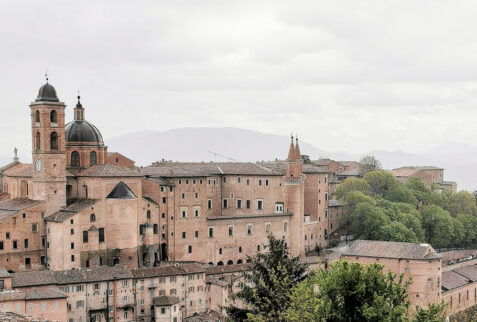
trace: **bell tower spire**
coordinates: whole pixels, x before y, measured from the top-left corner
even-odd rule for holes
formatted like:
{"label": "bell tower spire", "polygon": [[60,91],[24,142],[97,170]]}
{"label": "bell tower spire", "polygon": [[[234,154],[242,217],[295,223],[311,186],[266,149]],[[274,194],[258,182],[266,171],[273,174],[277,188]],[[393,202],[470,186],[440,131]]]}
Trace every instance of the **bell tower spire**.
{"label": "bell tower spire", "polygon": [[49,83],[47,75],[45,74],[47,81],[39,90],[37,98],[30,104],[32,123],[31,121],[32,139],[32,159],[34,168],[32,177],[33,183],[33,190],[30,199],[41,200],[46,201],[46,215],[52,214],[60,209],[61,207],[66,205],[66,159],[65,136],[65,104],[58,99],[55,88]]}
{"label": "bell tower spire", "polygon": [[75,121],[80,120],[84,120],[84,109],[80,101],[80,92],[78,89],[78,93],[77,100],[78,100],[75,108],[74,109],[74,119]]}

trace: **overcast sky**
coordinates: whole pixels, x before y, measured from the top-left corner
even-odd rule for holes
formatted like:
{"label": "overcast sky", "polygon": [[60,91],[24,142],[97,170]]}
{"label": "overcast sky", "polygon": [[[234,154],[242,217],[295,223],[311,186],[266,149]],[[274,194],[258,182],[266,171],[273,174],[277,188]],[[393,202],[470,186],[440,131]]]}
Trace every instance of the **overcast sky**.
{"label": "overcast sky", "polygon": [[67,120],[71,119],[79,88],[87,119],[97,125],[106,139],[125,133],[150,129],[160,131],[184,127],[219,127],[230,126],[283,135],[297,131],[302,139],[322,149],[361,152],[377,149],[417,152],[447,141],[457,141],[474,145],[477,129],[477,1],[471,1],[230,1],[226,0],[210,1],[40,1],[0,0],[0,118],[1,122],[0,155],[9,155],[15,145],[28,154],[31,149],[29,104],[36,97],[38,89],[44,82],[45,67],[61,101],[67,104]]}

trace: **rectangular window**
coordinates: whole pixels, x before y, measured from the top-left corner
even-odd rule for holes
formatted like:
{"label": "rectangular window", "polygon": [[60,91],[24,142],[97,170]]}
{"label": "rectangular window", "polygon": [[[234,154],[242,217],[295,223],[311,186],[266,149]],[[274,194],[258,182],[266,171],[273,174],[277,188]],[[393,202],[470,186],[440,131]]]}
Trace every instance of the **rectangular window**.
{"label": "rectangular window", "polygon": [[209,227],[208,230],[208,234],[209,238],[215,237],[214,236],[214,229],[213,227]]}
{"label": "rectangular window", "polygon": [[275,206],[275,213],[283,213],[284,207],[282,203],[276,203]]}
{"label": "rectangular window", "polygon": [[13,249],[17,249],[17,242],[15,239],[13,242]]}
{"label": "rectangular window", "polygon": [[140,235],[144,235],[144,227],[145,229],[144,225],[139,225],[139,233]]}
{"label": "rectangular window", "polygon": [[260,178],[258,181],[258,185],[261,186],[262,185],[262,181]]}
{"label": "rectangular window", "polygon": [[232,237],[234,232],[234,226],[229,226],[228,229],[228,236]]}
{"label": "rectangular window", "polygon": [[267,234],[271,232],[271,223],[265,223],[266,232]]}
{"label": "rectangular window", "polygon": [[74,229],[70,229],[70,235],[74,235]]}
{"label": "rectangular window", "polygon": [[100,228],[98,229],[99,233],[98,235],[99,237],[99,242],[101,243],[105,241],[105,239],[104,228]]}
{"label": "rectangular window", "polygon": [[287,222],[284,222],[283,229],[284,232],[287,232],[288,224]]}
{"label": "rectangular window", "polygon": [[226,177],[223,177],[223,182],[226,183]]}
{"label": "rectangular window", "polygon": [[128,303],[128,296],[124,296],[123,299],[123,301],[124,303]]}
{"label": "rectangular window", "polygon": [[6,232],[6,239],[10,239],[10,232]]}
{"label": "rectangular window", "polygon": [[237,199],[237,209],[241,209],[242,207],[242,199]]}
{"label": "rectangular window", "polygon": [[228,201],[225,197],[223,200],[223,208],[227,208],[228,206]]}
{"label": "rectangular window", "polygon": [[4,248],[4,242],[2,241],[0,241],[0,250],[3,250]]}
{"label": "rectangular window", "polygon": [[265,185],[268,186],[269,184],[269,180],[267,180],[269,179],[265,180]]}
{"label": "rectangular window", "polygon": [[258,199],[257,202],[257,209],[259,210],[263,210],[263,201],[262,199]]}
{"label": "rectangular window", "polygon": [[46,237],[41,237],[41,243],[44,248],[46,245]]}
{"label": "rectangular window", "polygon": [[154,224],[153,227],[153,232],[154,234],[158,234],[158,224]]}
{"label": "rectangular window", "polygon": [[166,197],[162,197],[162,203],[165,204],[167,203],[167,198]]}
{"label": "rectangular window", "polygon": [[185,193],[182,193],[181,196],[182,199],[185,199]]}
{"label": "rectangular window", "polygon": [[35,222],[33,225],[32,223],[32,232],[37,232],[38,230],[38,226]]}
{"label": "rectangular window", "polygon": [[199,217],[199,209],[194,209],[194,215],[195,217]]}
{"label": "rectangular window", "polygon": [[234,193],[231,193],[230,195],[230,199],[234,199]]}
{"label": "rectangular window", "polygon": [[41,310],[44,311],[46,310],[46,302],[41,302]]}
{"label": "rectangular window", "polygon": [[185,239],[186,237],[186,232],[182,232],[182,238]]}
{"label": "rectangular window", "polygon": [[31,259],[29,258],[25,258],[25,266],[30,266],[31,264]]}
{"label": "rectangular window", "polygon": [[247,179],[246,181],[246,185],[249,186],[250,184],[250,179]]}
{"label": "rectangular window", "polygon": [[76,308],[83,308],[84,306],[84,301],[82,300],[80,300],[76,302]]}
{"label": "rectangular window", "polygon": [[251,201],[250,200],[246,200],[246,208],[249,209],[250,209],[251,205]]}
{"label": "rectangular window", "polygon": [[247,224],[247,235],[252,235],[253,233],[253,224]]}
{"label": "rectangular window", "polygon": [[208,199],[207,202],[207,207],[208,209],[212,209],[212,199]]}
{"label": "rectangular window", "polygon": [[83,243],[88,243],[88,231],[83,231]]}
{"label": "rectangular window", "polygon": [[329,200],[328,199],[328,192],[326,192],[325,195],[325,201]]}
{"label": "rectangular window", "polygon": [[73,255],[71,255],[71,262],[74,262],[75,260],[75,256]]}
{"label": "rectangular window", "polygon": [[199,231],[195,231],[195,238],[198,238],[199,236]]}
{"label": "rectangular window", "polygon": [[73,251],[74,247],[74,242],[71,242],[70,245],[70,249],[72,249]]}
{"label": "rectangular window", "polygon": [[16,304],[16,311],[17,313],[21,313],[21,304],[17,303],[19,304]]}
{"label": "rectangular window", "polygon": [[186,210],[182,210],[181,213],[182,218],[186,218],[187,216],[187,211]]}

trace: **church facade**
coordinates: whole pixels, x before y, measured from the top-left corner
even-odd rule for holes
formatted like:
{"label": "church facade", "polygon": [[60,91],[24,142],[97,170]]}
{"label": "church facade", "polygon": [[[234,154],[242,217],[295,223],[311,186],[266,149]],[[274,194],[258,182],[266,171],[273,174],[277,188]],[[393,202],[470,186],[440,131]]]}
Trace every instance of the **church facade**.
{"label": "church facade", "polygon": [[242,264],[250,256],[262,250],[269,234],[285,239],[292,255],[302,256],[318,247],[326,246],[328,235],[339,226],[339,211],[328,212],[330,171],[311,163],[303,164],[298,141],[292,138],[285,161],[254,163],[205,163],[158,162],[146,167],[135,167],[133,161],[117,153],[109,153],[99,130],[85,118],[86,114],[79,97],[74,110],[74,119],[67,124],[65,118],[65,104],[60,101],[53,86],[48,83],[40,88],[37,98],[30,105],[32,144],[32,164],[14,162],[2,170],[2,192],[0,196],[0,266],[11,272],[48,269],[53,271],[121,264],[131,268],[153,267],[167,261],[194,261],[218,265]]}

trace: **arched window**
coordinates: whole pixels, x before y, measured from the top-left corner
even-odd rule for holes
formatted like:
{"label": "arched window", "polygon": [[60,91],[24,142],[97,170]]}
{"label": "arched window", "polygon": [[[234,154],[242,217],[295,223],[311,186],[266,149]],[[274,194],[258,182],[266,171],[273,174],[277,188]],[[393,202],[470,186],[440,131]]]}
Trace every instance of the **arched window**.
{"label": "arched window", "polygon": [[91,151],[93,152],[90,152],[90,166],[96,165],[97,163],[97,156],[95,151]]}
{"label": "arched window", "polygon": [[222,261],[220,261],[216,264],[219,266],[223,266],[224,265]]}
{"label": "arched window", "polygon": [[50,135],[50,149],[53,150],[58,150],[58,134],[56,132],[52,132]]}
{"label": "arched window", "polygon": [[151,217],[151,211],[149,210],[147,210],[147,219],[150,219]]}
{"label": "arched window", "polygon": [[189,254],[192,253],[192,246],[189,245],[188,248],[188,252]]}
{"label": "arched window", "polygon": [[41,141],[41,136],[39,132],[36,132],[35,137],[35,148],[36,150],[40,150],[41,146],[40,147]]}
{"label": "arched window", "polygon": [[237,264],[242,264],[243,262],[242,258],[241,260],[240,258],[238,261],[237,259]]}
{"label": "arched window", "polygon": [[56,110],[52,110],[50,113],[50,122],[53,123],[57,123],[58,121],[57,113]]}
{"label": "arched window", "polygon": [[95,222],[96,220],[95,214],[94,213],[90,215],[90,222]]}
{"label": "arched window", "polygon": [[40,123],[40,112],[37,110],[36,109],[35,116],[35,121],[36,123]]}
{"label": "arched window", "polygon": [[231,260],[230,259],[227,263],[227,265],[233,265],[233,261]]}
{"label": "arched window", "polygon": [[120,263],[120,259],[117,257],[116,256],[113,260],[113,264],[114,266],[119,264]]}
{"label": "arched window", "polygon": [[73,151],[71,154],[71,166],[74,167],[80,167],[80,156],[78,152],[77,151]]}

